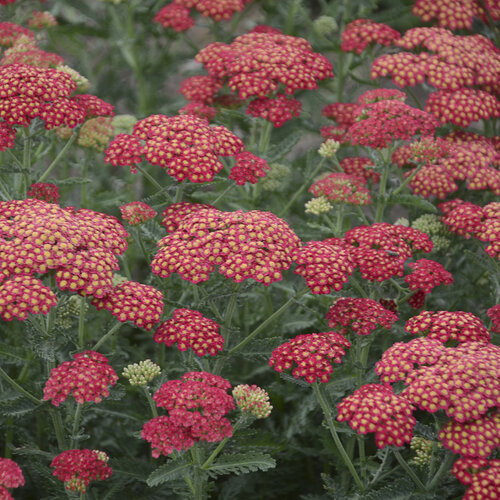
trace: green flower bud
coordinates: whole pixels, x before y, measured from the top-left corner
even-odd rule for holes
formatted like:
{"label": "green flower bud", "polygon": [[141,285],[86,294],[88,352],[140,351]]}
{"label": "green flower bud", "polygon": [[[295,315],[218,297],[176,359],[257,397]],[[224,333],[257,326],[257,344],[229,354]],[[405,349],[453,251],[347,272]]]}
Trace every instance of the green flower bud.
{"label": "green flower bud", "polygon": [[320,147],[318,150],[318,154],[323,157],[326,158],[331,158],[335,156],[340,147],[341,143],[332,139],[327,139]]}
{"label": "green flower bud", "polygon": [[263,190],[272,191],[277,190],[281,186],[283,179],[287,177],[290,173],[290,169],[286,166],[281,164],[276,163],[272,163],[269,165],[270,169],[265,177],[260,180],[260,184]]}
{"label": "green flower bud", "polygon": [[267,392],[255,385],[242,384],[234,387],[232,393],[238,407],[243,412],[248,413],[259,419],[266,418],[270,415],[272,408],[271,404],[269,402],[269,396]]}
{"label": "green flower bud", "polygon": [[324,15],[317,18],[313,23],[313,28],[319,35],[326,36],[334,32],[338,31],[338,25],[336,21],[333,17]]}
{"label": "green flower bud", "polygon": [[128,114],[124,114],[122,115],[117,115],[113,117],[111,123],[114,129],[114,134],[116,135],[124,133],[127,134],[131,134],[134,126],[138,121],[136,117],[132,115]]}
{"label": "green flower bud", "polygon": [[305,212],[311,214],[316,215],[320,215],[329,212],[333,207],[325,196],[320,196],[320,197],[312,199],[305,204]]}
{"label": "green flower bud", "polygon": [[125,367],[122,373],[124,377],[129,379],[130,384],[134,386],[145,386],[161,373],[161,370],[160,366],[154,363],[151,360],[147,359],[137,363],[129,365]]}

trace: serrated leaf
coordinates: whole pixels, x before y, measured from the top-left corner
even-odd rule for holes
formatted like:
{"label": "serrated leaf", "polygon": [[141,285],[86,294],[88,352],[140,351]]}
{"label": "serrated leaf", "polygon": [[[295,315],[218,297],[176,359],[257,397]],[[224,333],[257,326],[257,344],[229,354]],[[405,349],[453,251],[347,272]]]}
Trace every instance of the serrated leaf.
{"label": "serrated leaf", "polygon": [[211,477],[215,477],[227,474],[235,474],[237,475],[259,471],[257,470],[266,471],[276,466],[276,462],[270,455],[250,453],[251,454],[230,454],[221,456],[207,471]]}
{"label": "serrated leaf", "polygon": [[157,486],[166,482],[176,480],[182,478],[182,476],[188,472],[191,466],[190,464],[183,462],[169,462],[152,472],[147,479],[148,486],[152,487]]}
{"label": "serrated leaf", "polygon": [[32,402],[23,397],[19,399],[8,403],[3,402],[0,409],[0,413],[4,416],[8,417],[19,418],[24,416],[36,410],[40,405],[36,405]]}
{"label": "serrated leaf", "polygon": [[263,156],[266,161],[271,162],[275,162],[286,156],[288,154],[304,135],[303,131],[294,131],[284,140],[280,142],[276,145],[268,149]]}
{"label": "serrated leaf", "polygon": [[92,182],[92,179],[88,178],[76,177],[68,177],[70,178],[63,179],[59,179],[55,182],[58,186],[73,185],[79,185],[88,184]]}
{"label": "serrated leaf", "polygon": [[280,372],[280,377],[288,382],[291,382],[302,387],[306,388],[310,388],[310,384],[302,380],[296,378],[287,374],[287,373],[282,372],[281,374]]}
{"label": "serrated leaf", "polygon": [[399,204],[403,206],[411,206],[419,208],[423,210],[429,211],[433,213],[437,213],[437,209],[435,205],[423,198],[419,196],[415,195],[398,195],[394,196],[390,196],[388,199],[388,204],[392,205]]}

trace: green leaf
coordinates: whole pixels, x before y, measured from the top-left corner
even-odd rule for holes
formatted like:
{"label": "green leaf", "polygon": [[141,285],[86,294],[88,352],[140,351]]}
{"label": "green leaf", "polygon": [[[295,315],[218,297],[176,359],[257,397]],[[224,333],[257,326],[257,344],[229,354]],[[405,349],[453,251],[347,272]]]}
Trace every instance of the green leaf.
{"label": "green leaf", "polygon": [[58,186],[73,185],[79,185],[88,184],[92,182],[92,179],[88,178],[78,177],[68,177],[70,178],[56,180],[55,182]]}
{"label": "green leaf", "polygon": [[172,461],[160,467],[151,473],[148,478],[147,481],[148,486],[153,487],[171,481],[179,479],[189,471],[191,465],[185,462]]}
{"label": "green leaf", "polygon": [[303,131],[294,131],[284,140],[280,142],[276,145],[269,148],[263,156],[266,161],[271,162],[275,162],[281,159],[288,154],[304,135]]}
{"label": "green leaf", "polygon": [[388,204],[391,205],[399,204],[403,206],[417,207],[418,208],[435,213],[437,213],[437,208],[433,204],[419,196],[415,195],[397,195],[395,196],[389,196],[388,200]]}
{"label": "green leaf", "polygon": [[276,462],[270,455],[264,454],[249,453],[247,454],[229,454],[221,456],[208,470],[209,475],[213,477],[228,474],[234,474],[238,475],[257,471],[259,470],[264,471],[276,467]]}
{"label": "green leaf", "polygon": [[24,416],[36,410],[40,405],[36,405],[32,402],[23,397],[19,399],[8,403],[3,403],[0,409],[0,413],[4,416],[8,417],[19,418]]}

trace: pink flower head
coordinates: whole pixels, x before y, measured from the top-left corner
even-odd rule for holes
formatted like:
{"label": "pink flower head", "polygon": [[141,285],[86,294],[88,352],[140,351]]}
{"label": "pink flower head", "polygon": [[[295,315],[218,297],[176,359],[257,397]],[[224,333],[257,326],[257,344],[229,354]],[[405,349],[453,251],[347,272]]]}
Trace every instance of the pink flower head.
{"label": "pink flower head", "polygon": [[367,91],[360,95],[357,102],[358,104],[358,108],[361,107],[368,106],[379,101],[388,100],[398,100],[402,102],[406,101],[406,95],[404,92],[394,89],[379,88]]}
{"label": "pink flower head", "polygon": [[475,470],[467,476],[470,481],[469,486],[461,500],[475,500],[479,499],[484,500],[496,500],[498,497],[498,493],[500,486],[500,460],[496,459],[492,460],[488,460],[486,465],[488,468],[478,471]]}
{"label": "pink flower head", "polygon": [[55,457],[50,465],[54,470],[53,475],[65,483],[66,490],[77,491],[84,494],[91,481],[97,480],[101,481],[110,477],[113,473],[112,469],[108,464],[108,457],[105,452],[97,450],[83,449],[74,449],[64,451]]}
{"label": "pink flower head", "polygon": [[442,284],[449,285],[453,283],[453,277],[441,264],[435,261],[427,259],[420,259],[415,262],[408,265],[412,270],[411,274],[410,274],[405,277],[405,281],[409,286],[411,290],[422,290],[425,294],[429,294],[433,288]]}
{"label": "pink flower head", "polygon": [[356,103],[349,103],[335,102],[324,107],[322,111],[322,116],[335,120],[338,124],[342,125],[349,126],[355,122],[356,116],[356,112],[360,106]]}
{"label": "pink flower head", "polygon": [[86,402],[92,401],[97,403],[109,395],[109,391],[108,386],[114,386],[118,378],[113,368],[108,363],[108,358],[98,352],[92,351],[83,351],[85,352],[73,355],[74,360],[64,362],[51,370],[51,374],[44,387],[44,400],[51,400],[53,406],[59,406],[60,403],[66,400],[71,393],[78,404],[83,404]]}
{"label": "pink flower head", "polygon": [[164,343],[169,347],[176,343],[179,350],[184,351],[191,348],[199,357],[209,354],[213,356],[223,349],[224,339],[219,332],[219,326],[216,322],[205,317],[197,311],[189,309],[176,309],[173,314],[173,318],[164,322],[159,326],[154,335],[155,342],[160,343]]}
{"label": "pink flower head", "polygon": [[10,321],[16,318],[22,321],[26,320],[29,313],[36,315],[39,314],[48,314],[49,310],[57,304],[57,298],[54,292],[48,287],[44,286],[40,280],[34,277],[25,275],[15,275],[5,280],[0,282],[0,316],[5,321]]}
{"label": "pink flower head", "polygon": [[330,362],[340,363],[342,357],[351,345],[349,341],[340,334],[332,331],[329,332],[305,334],[296,337],[285,343],[273,350],[269,363],[271,367],[280,373],[291,368],[296,364],[292,371],[293,376],[298,379],[303,378],[311,384],[317,380],[324,383],[328,381],[333,370]]}
{"label": "pink flower head", "polygon": [[27,192],[27,196],[33,198],[45,201],[51,203],[57,203],[57,200],[60,198],[59,189],[56,185],[49,183],[35,183],[31,184]]}
{"label": "pink flower head", "polygon": [[401,37],[400,33],[387,25],[382,23],[377,23],[369,19],[357,19],[347,24],[341,36],[342,41],[341,48],[342,51],[353,51],[358,54],[362,53],[369,44],[374,43],[381,45],[389,46]]}
{"label": "pink flower head", "polygon": [[454,312],[442,311],[433,312],[429,311],[422,311],[421,313],[411,318],[406,322],[405,331],[414,335],[423,335],[430,339],[436,339],[444,344],[450,341],[455,341],[460,343],[469,342],[479,342],[488,343],[490,340],[490,334],[480,319],[476,316],[469,312],[457,311]]}
{"label": "pink flower head", "polygon": [[302,106],[302,103],[296,99],[290,98],[283,94],[277,94],[277,96],[272,98],[266,97],[262,97],[252,100],[248,106],[246,113],[255,117],[260,117],[269,121],[277,128],[281,127],[286,122],[290,120],[294,117],[299,117]]}
{"label": "pink flower head", "polygon": [[491,321],[491,331],[496,333],[500,333],[500,304],[498,304],[488,309],[486,312]]}
{"label": "pink flower head", "polygon": [[334,301],[326,316],[328,323],[331,328],[340,328],[339,332],[345,335],[350,332],[360,335],[368,335],[373,333],[379,326],[389,330],[398,319],[397,314],[385,308],[374,300],[367,298],[360,298],[342,297]]}
{"label": "pink flower head", "polygon": [[423,137],[411,143],[402,145],[393,153],[391,161],[401,167],[406,166],[415,166],[420,163],[425,164],[432,164],[437,163],[442,159],[448,157],[451,153],[453,148],[449,141],[442,138]]}
{"label": "pink flower head", "polygon": [[201,102],[205,104],[210,104],[212,103],[217,92],[222,88],[223,82],[209,75],[196,75],[184,79],[181,85],[179,92],[184,95],[187,101]]}
{"label": "pink flower head", "polygon": [[322,176],[312,184],[309,190],[316,197],[324,196],[330,201],[336,203],[345,203],[355,205],[362,205],[371,204],[371,196],[366,184],[365,178],[340,172],[335,172]]}
{"label": "pink flower head", "polygon": [[350,125],[341,125],[337,126],[332,125],[328,126],[320,127],[320,132],[322,136],[325,140],[332,139],[342,144],[348,143],[350,141],[349,128]]}
{"label": "pink flower head", "polygon": [[185,31],[194,26],[194,19],[190,15],[190,9],[177,3],[168,3],[154,16],[153,21],[158,23],[165,28],[172,28],[174,31],[179,32]]}
{"label": "pink flower head", "polygon": [[339,245],[335,245],[320,241],[309,241],[303,247],[293,250],[292,255],[293,261],[298,264],[295,273],[305,278],[307,285],[313,294],[328,294],[332,290],[338,291],[342,289],[344,285],[348,280],[354,269],[352,261],[348,250]]}
{"label": "pink flower head", "polygon": [[77,94],[72,99],[85,109],[87,118],[91,118],[101,116],[114,116],[114,106],[93,95],[87,94]]}
{"label": "pink flower head", "polygon": [[0,498],[5,498],[6,500],[12,498],[9,493],[4,489],[8,488],[17,488],[24,485],[25,483],[24,477],[22,471],[15,461],[10,459],[0,457]]}
{"label": "pink flower head", "polygon": [[478,457],[487,458],[496,448],[500,447],[500,413],[497,408],[491,415],[484,415],[476,419],[465,422],[459,422],[451,419],[439,432],[438,437],[444,447],[452,451],[453,453],[468,457]]}
{"label": "pink flower head", "polygon": [[93,299],[92,304],[99,310],[103,308],[107,310],[121,322],[130,321],[138,327],[150,330],[160,319],[163,312],[163,296],[162,292],[149,285],[139,283],[132,281],[124,281],[113,288],[109,293],[102,297]]}
{"label": "pink flower head", "polygon": [[30,39],[34,41],[35,35],[32,31],[17,24],[9,22],[0,22],[0,46],[7,47],[11,47],[16,39],[20,36]]}
{"label": "pink flower head", "polygon": [[376,172],[373,168],[375,166],[372,160],[368,158],[362,157],[346,157],[339,162],[342,169],[345,173],[354,176],[358,177],[362,177],[366,182],[370,180],[374,183],[377,183],[380,179],[380,173]]}
{"label": "pink flower head", "polygon": [[19,64],[34,66],[42,68],[55,68],[60,65],[64,64],[64,60],[59,54],[47,52],[37,47],[35,43],[30,39],[26,40],[16,40],[12,48],[5,50],[0,61],[0,65]]}
{"label": "pink flower head", "polygon": [[270,168],[265,160],[247,151],[239,152],[235,157],[235,165],[231,170],[229,178],[235,181],[238,185],[243,185],[247,182],[254,184],[258,183],[258,179],[266,176],[267,172]]}
{"label": "pink flower head", "polygon": [[216,442],[232,435],[232,427],[229,421],[224,417],[230,410],[234,409],[234,400],[226,391],[231,387],[230,383],[221,377],[204,372],[188,372],[179,380],[171,380],[163,384],[153,397],[158,407],[164,408],[169,412],[168,416],[156,417],[145,424],[141,433],[141,437],[151,443],[153,457],[158,458],[160,454],[168,455],[175,449],[179,451],[190,447],[198,441]]}
{"label": "pink flower head", "polygon": [[411,441],[416,420],[412,415],[414,408],[408,400],[401,396],[395,394],[390,386],[375,384],[368,384],[355,391],[353,395],[345,397],[337,406],[338,412],[337,420],[348,422],[350,426],[360,434],[375,433],[377,448],[383,448],[388,445],[403,446]]}
{"label": "pink flower head", "polygon": [[224,212],[211,208],[197,210],[179,222],[177,229],[163,238],[158,243],[159,249],[151,264],[153,273],[161,277],[167,277],[176,272],[184,279],[196,283],[207,280],[217,264],[220,273],[236,282],[251,278],[266,285],[282,279],[281,271],[289,268],[292,261],[291,252],[299,246],[300,240],[290,228],[286,222],[269,212],[251,211],[246,213],[241,210],[234,212]]}
{"label": "pink flower head", "polygon": [[433,245],[428,235],[416,229],[400,225],[393,225],[386,223],[376,223],[369,226],[359,226],[348,231],[344,234],[344,239],[347,244],[354,262],[355,267],[359,267],[363,278],[372,281],[384,281],[393,276],[403,276],[404,270],[404,263],[417,251],[431,252]]}
{"label": "pink flower head", "polygon": [[216,108],[199,101],[191,101],[177,111],[179,115],[192,115],[202,119],[210,121],[214,119],[217,113]]}
{"label": "pink flower head", "polygon": [[[455,462],[452,467],[451,471],[452,475],[456,477],[461,483],[466,485],[470,484],[475,474],[480,471],[485,469],[489,466],[489,462],[486,458],[470,457],[459,457]],[[496,462],[494,459],[492,462]]]}
{"label": "pink flower head", "polygon": [[199,203],[183,202],[177,202],[179,203],[174,203],[166,207],[162,214],[163,219],[162,219],[161,223],[166,229],[169,234],[176,231],[181,221],[186,217],[200,209],[211,208],[216,209],[212,205]]}
{"label": "pink flower head", "polygon": [[[482,224],[484,215],[481,207],[468,202],[454,203],[454,209],[451,205],[445,208],[451,208],[451,210],[447,210],[441,220],[446,225],[450,231],[467,239],[471,238],[477,230]],[[438,206],[443,210],[445,205],[442,204]]]}
{"label": "pink flower head", "polygon": [[120,210],[123,219],[131,225],[138,225],[143,223],[155,217],[157,213],[152,207],[147,204],[143,202],[138,201],[134,201],[120,206]]}
{"label": "pink flower head", "polygon": [[14,143],[16,136],[16,129],[6,123],[2,121],[0,124],[0,151],[4,151],[14,147]]}

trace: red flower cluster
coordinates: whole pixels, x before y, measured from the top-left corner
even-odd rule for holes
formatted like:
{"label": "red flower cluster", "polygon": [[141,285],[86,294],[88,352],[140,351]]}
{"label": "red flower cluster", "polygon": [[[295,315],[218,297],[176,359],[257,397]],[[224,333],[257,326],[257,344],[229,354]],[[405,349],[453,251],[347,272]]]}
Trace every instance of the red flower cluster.
{"label": "red flower cluster", "polygon": [[175,3],[171,3],[166,5],[154,16],[153,21],[158,23],[165,28],[171,28],[177,32],[181,32],[187,30],[193,26],[194,26],[194,20],[190,15],[190,9],[186,6]]}
{"label": "red flower cluster", "polygon": [[243,185],[247,182],[254,184],[258,182],[258,179],[266,176],[267,172],[270,168],[265,160],[247,151],[239,152],[235,157],[235,164],[231,171],[229,178],[235,181],[239,185]]}
{"label": "red flower cluster", "polygon": [[207,280],[218,264],[220,274],[237,282],[250,278],[267,285],[282,278],[281,271],[289,268],[292,262],[291,252],[299,246],[300,240],[290,228],[287,223],[270,212],[252,211],[246,213],[241,210],[233,212],[223,212],[214,208],[198,210],[180,221],[176,230],[163,238],[158,243],[159,249],[151,264],[153,273],[161,277],[167,277],[176,272],[184,279],[196,283]]}
{"label": "red flower cluster", "polygon": [[322,196],[335,203],[344,203],[354,205],[364,205],[371,204],[371,196],[366,184],[365,178],[341,172],[334,172],[322,176],[312,184],[309,190],[316,197]]}
{"label": "red flower cluster", "polygon": [[15,275],[3,281],[0,281],[0,316],[5,321],[10,321],[16,318],[22,321],[27,319],[28,313],[35,314],[47,314],[51,308],[57,304],[57,299],[55,293],[49,288],[43,285],[40,280],[31,276],[21,275]]}
{"label": "red flower cluster", "polygon": [[359,107],[368,106],[379,101],[390,100],[398,100],[402,102],[406,101],[406,94],[396,89],[377,88],[375,89],[369,90],[360,95],[357,101]]}
{"label": "red flower cluster", "polygon": [[500,460],[496,459],[492,460],[467,458],[458,459],[453,466],[452,473],[464,484],[470,486],[461,500],[497,500],[500,487]]}
{"label": "red flower cluster", "polygon": [[209,121],[215,118],[217,111],[215,107],[196,101],[192,101],[194,102],[189,102],[184,106],[178,110],[178,115],[192,115],[200,118]]}
{"label": "red flower cluster", "polygon": [[453,312],[443,311],[423,311],[419,314],[411,318],[406,322],[405,331],[414,335],[422,335],[430,339],[436,339],[444,344],[449,341],[453,341],[461,343],[468,342],[481,342],[488,343],[490,340],[490,334],[480,319],[476,316],[469,312],[457,311]]}
{"label": "red flower cluster", "polygon": [[389,26],[381,23],[377,23],[369,19],[357,19],[347,24],[341,36],[342,41],[341,46],[341,51],[353,51],[359,55],[372,43],[376,43],[380,45],[388,46],[392,44],[401,37],[400,33]]}
{"label": "red flower cluster", "polygon": [[420,259],[415,262],[408,265],[412,270],[411,274],[407,275],[404,279],[409,286],[411,290],[422,290],[425,294],[429,294],[433,288],[442,284],[448,285],[453,283],[453,277],[441,264],[435,261],[427,259]]}
{"label": "red flower cluster", "polygon": [[330,327],[335,329],[339,328],[339,332],[344,335],[352,332],[358,335],[368,335],[373,333],[379,326],[389,330],[398,319],[398,315],[387,309],[374,300],[367,298],[359,298],[343,297],[335,300],[327,313],[326,318]]}
{"label": "red flower cluster", "polygon": [[498,409],[490,415],[484,415],[474,420],[463,422],[459,422],[451,419],[439,432],[438,437],[444,447],[456,454],[460,454],[467,457],[478,457],[487,458],[496,448],[500,447],[500,413]]}
{"label": "red flower cluster", "polygon": [[472,237],[490,244],[484,250],[493,258],[500,258],[500,202],[493,202],[483,207],[457,199],[449,202],[442,203],[438,206],[444,214],[441,218],[442,222],[447,225],[449,230],[468,239]]}
{"label": "red flower cluster", "polygon": [[380,174],[373,169],[374,165],[373,161],[371,159],[363,157],[346,157],[339,162],[342,169],[345,173],[354,176],[361,177],[367,181],[371,181],[376,184],[380,179]]}
{"label": "red flower cluster", "polygon": [[171,233],[176,231],[181,221],[186,217],[192,213],[205,208],[216,209],[212,205],[199,203],[183,202],[177,202],[166,207],[162,214],[163,220],[162,218],[161,224],[165,227],[167,232]]}
{"label": "red flower cluster", "polygon": [[82,449],[74,449],[64,451],[55,457],[50,465],[54,470],[53,475],[65,483],[66,489],[85,493],[87,487],[91,481],[100,480],[104,480],[110,477],[113,473],[112,469],[108,464],[108,457],[106,453],[98,450]]}
{"label": "red flower cluster", "polygon": [[303,246],[292,251],[292,260],[298,265],[294,273],[304,277],[308,286],[313,294],[326,294],[330,293],[331,289],[337,291],[341,290],[354,270],[351,258],[348,251],[341,246],[322,241],[309,241]]}
{"label": "red flower cluster", "polygon": [[213,103],[214,97],[223,86],[223,82],[217,78],[207,75],[196,75],[184,79],[182,83],[179,91],[183,94],[187,101],[202,102],[200,103],[209,104]]}
{"label": "red flower cluster", "polygon": [[35,183],[31,184],[27,192],[27,196],[33,198],[51,203],[56,203],[59,198],[60,198],[59,189],[56,185],[49,183]]}
{"label": "red flower cluster", "polygon": [[0,498],[3,500],[11,500],[13,498],[7,490],[7,488],[16,488],[25,484],[23,473],[17,463],[10,459],[0,457]]}
{"label": "red flower cluster", "polygon": [[15,41],[18,37],[22,36],[27,39],[35,40],[35,35],[32,31],[17,24],[9,22],[0,22],[0,46],[9,47],[13,45]]}
{"label": "red flower cluster", "polygon": [[390,386],[375,384],[367,384],[356,390],[353,395],[345,397],[337,406],[338,412],[337,420],[348,422],[350,426],[360,434],[375,433],[377,448],[383,448],[388,445],[403,446],[411,441],[416,420],[412,415],[414,408],[406,398],[395,394]]}
{"label": "red flower cluster", "polygon": [[105,162],[114,165],[130,165],[132,173],[136,171],[135,164],[140,163],[143,157],[153,165],[158,165],[166,169],[168,174],[180,181],[187,178],[191,181],[199,183],[212,181],[215,174],[222,170],[223,165],[217,156],[234,156],[243,151],[244,146],[241,140],[226,128],[222,126],[210,127],[204,119],[191,115],[181,115],[170,117],[163,115],[152,115],[136,123],[133,134],[120,134],[111,142],[106,151]]}
{"label": "red flower cluster", "polygon": [[395,150],[391,158],[391,162],[401,167],[406,166],[415,166],[420,163],[425,164],[433,164],[440,161],[441,159],[449,157],[453,148],[449,141],[443,138],[423,137],[411,143],[402,145]]}
{"label": "red flower cluster", "polygon": [[355,122],[356,116],[356,111],[359,109],[359,105],[356,103],[349,103],[335,102],[324,107],[322,111],[322,116],[324,116],[335,121],[339,124],[348,126]]}
{"label": "red flower cluster", "polygon": [[118,378],[114,370],[108,363],[108,358],[98,352],[92,351],[85,351],[73,355],[74,360],[64,362],[51,370],[50,376],[45,385],[44,390],[44,400],[51,400],[53,406],[59,406],[60,403],[66,400],[71,393],[78,404],[84,404],[85,402],[92,401],[97,403],[109,395],[108,386],[114,386]]}
{"label": "red flower cluster", "polygon": [[493,0],[483,2],[476,0],[459,1],[449,0],[415,0],[412,10],[413,15],[420,17],[425,22],[429,22],[435,19],[437,24],[443,28],[448,28],[452,30],[464,29],[471,30],[474,17],[478,17],[487,22],[486,10],[493,20],[500,20],[500,9],[497,2]]}
{"label": "red flower cluster", "polygon": [[134,201],[120,206],[120,211],[123,219],[131,225],[138,225],[143,223],[155,217],[157,213],[152,207],[147,204],[143,202],[138,201]]}
{"label": "red flower cluster", "polygon": [[488,309],[486,312],[491,321],[491,331],[496,333],[500,333],[500,304],[498,304]]}
{"label": "red flower cluster", "polygon": [[163,312],[163,296],[162,292],[149,285],[139,283],[132,281],[125,281],[120,283],[104,296],[99,298],[95,297],[91,302],[98,310],[103,309],[107,310],[121,322],[130,321],[138,327],[150,330],[160,319]]}
{"label": "red flower cluster", "polygon": [[344,234],[344,239],[347,244],[354,262],[355,267],[359,267],[363,278],[372,281],[384,281],[393,276],[403,276],[405,261],[411,257],[415,251],[431,252],[433,245],[428,235],[416,229],[400,225],[393,225],[386,223],[376,223],[370,226],[359,226],[348,231]]}
{"label": "red flower cluster", "polygon": [[357,113],[357,121],[349,127],[350,143],[368,146],[375,149],[385,148],[392,142],[396,140],[410,140],[417,134],[426,136],[433,135],[438,123],[436,119],[430,114],[412,107],[396,99],[379,101],[359,109]]}
{"label": "red flower cluster", "polygon": [[4,122],[0,122],[0,151],[4,151],[7,149],[14,147],[14,143],[16,136],[16,129]]}
{"label": "red flower cluster", "polygon": [[205,372],[188,372],[178,380],[171,380],[163,384],[153,397],[158,407],[162,407],[169,411],[168,416],[160,416],[152,419],[143,426],[141,437],[152,444],[152,457],[157,458],[161,455],[169,455],[175,449],[179,451],[189,448],[199,441],[216,442],[232,435],[232,427],[228,419],[223,417],[234,408],[234,399],[226,392],[231,386],[229,382],[221,377]]}
{"label": "red flower cluster", "polygon": [[184,351],[191,348],[197,356],[203,356],[208,353],[213,356],[223,349],[224,339],[219,332],[219,326],[216,322],[205,317],[200,312],[193,310],[184,308],[182,309],[176,309],[173,314],[173,318],[164,322],[159,326],[154,335],[154,341],[158,343],[163,343],[169,347],[176,343],[179,350]]}
{"label": "red flower cluster", "polygon": [[314,383],[317,379],[321,382],[328,382],[330,375],[333,371],[331,364],[332,359],[335,363],[340,363],[342,357],[351,345],[347,339],[338,333],[331,331],[327,332],[306,334],[300,335],[273,350],[269,363],[276,371],[281,372],[291,368],[294,364],[298,365],[292,371],[293,376],[298,379],[302,377],[309,383]]}
{"label": "red flower cluster", "polygon": [[248,105],[246,113],[255,117],[260,117],[269,121],[277,128],[281,127],[285,122],[291,120],[294,116],[296,117],[300,116],[302,105],[300,101],[290,98],[283,94],[277,94],[277,97],[262,97],[252,100]]}
{"label": "red flower cluster", "polygon": [[56,68],[56,67],[64,64],[64,60],[59,54],[47,52],[37,47],[36,43],[30,39],[26,40],[22,39],[17,39],[12,47],[8,49],[3,53],[0,61],[0,65],[17,64],[23,64],[46,68]]}
{"label": "red flower cluster", "polygon": [[50,12],[46,11],[33,11],[31,17],[27,21],[28,27],[35,29],[42,29],[52,27],[58,24],[57,20]]}

